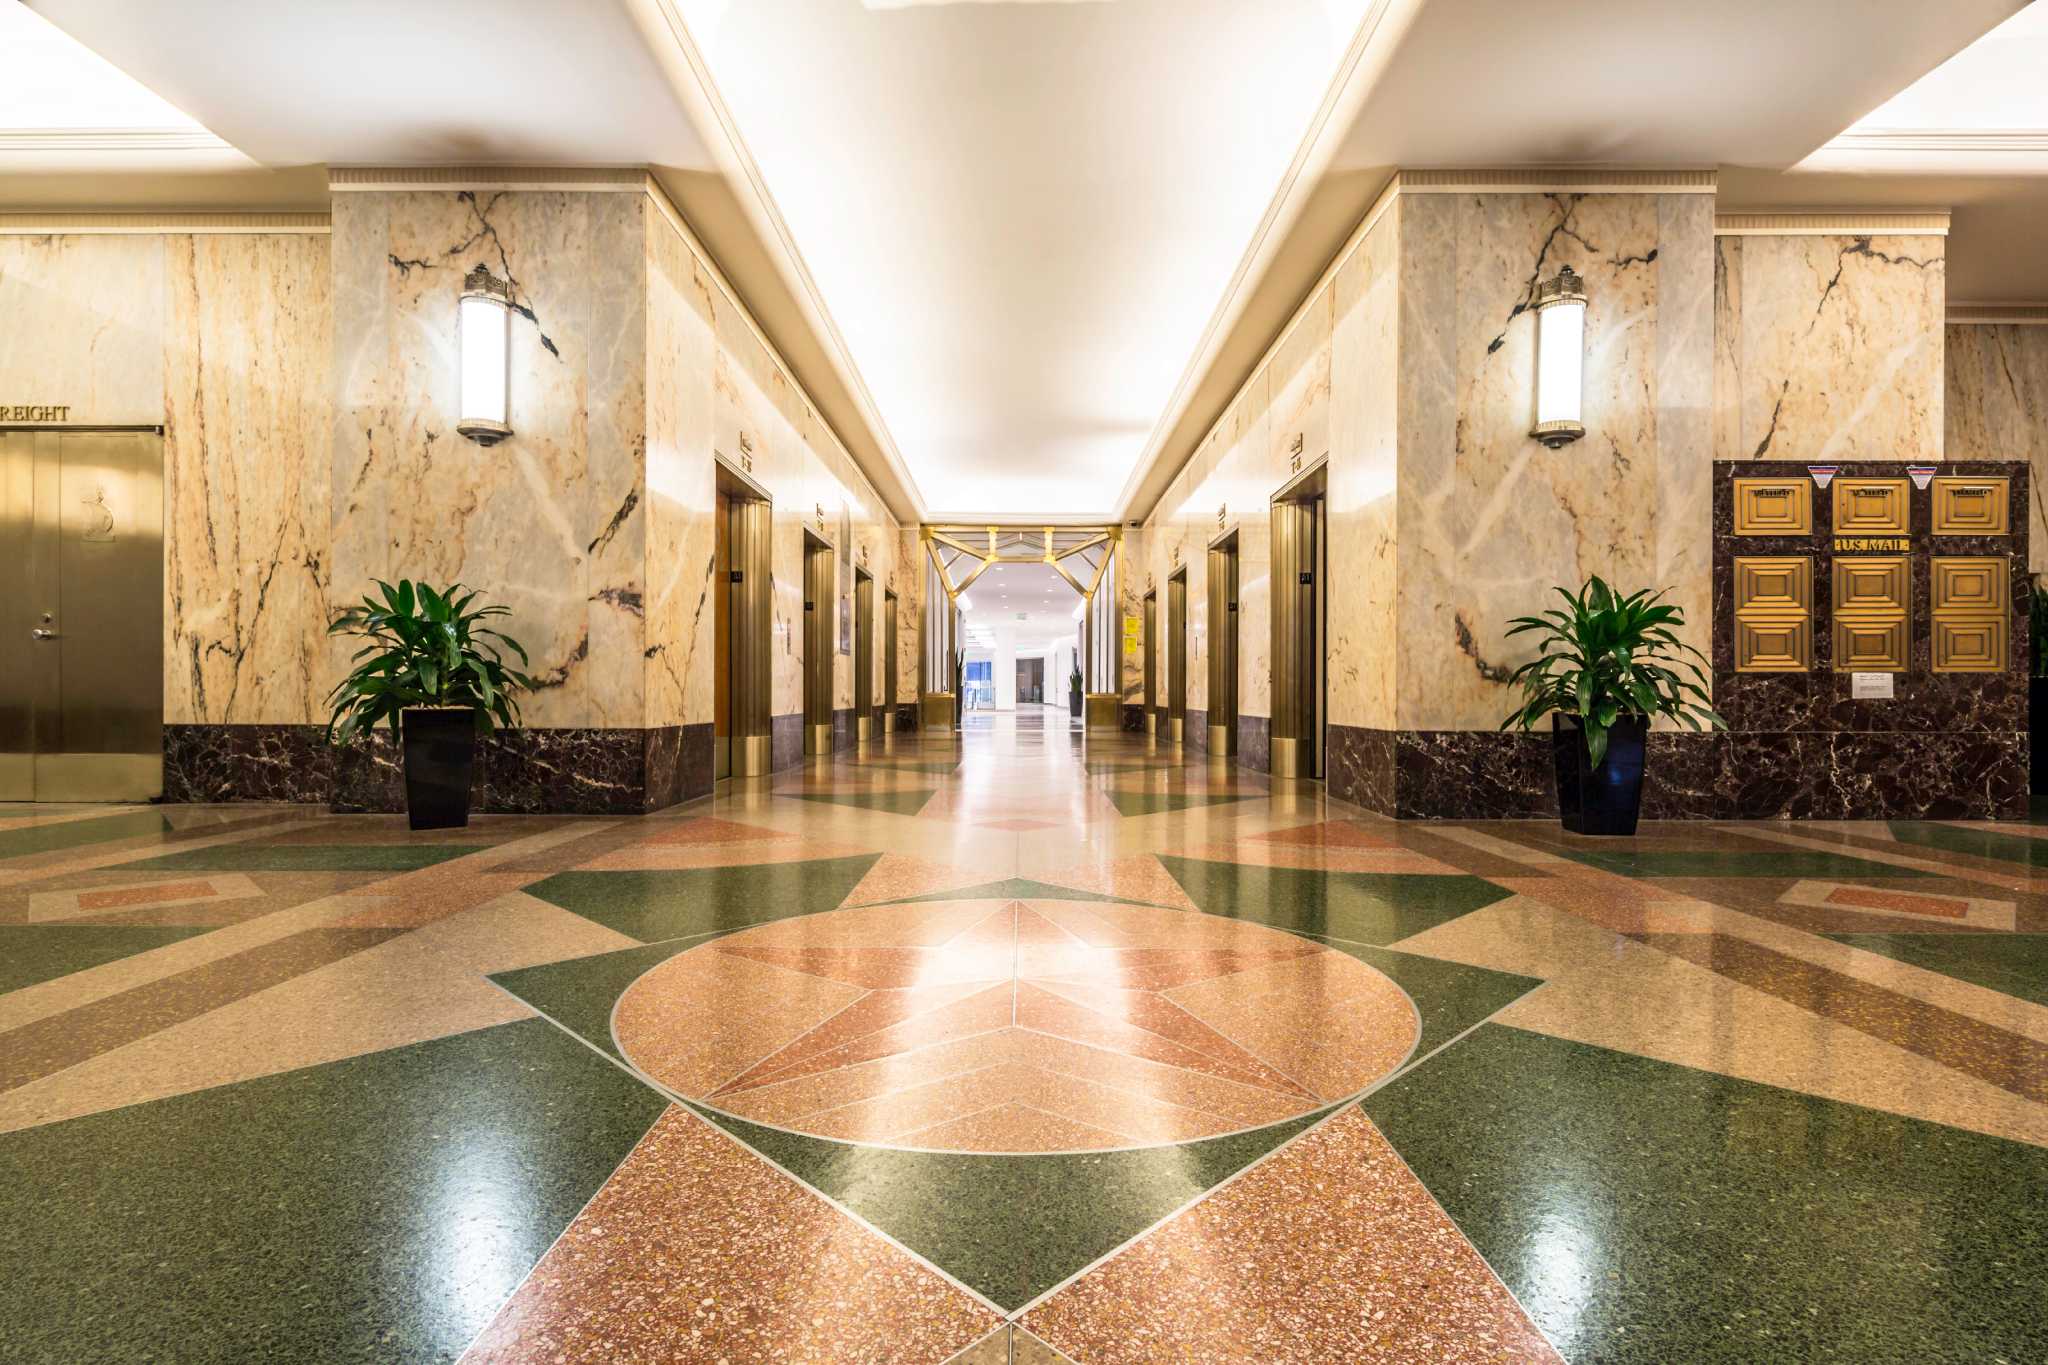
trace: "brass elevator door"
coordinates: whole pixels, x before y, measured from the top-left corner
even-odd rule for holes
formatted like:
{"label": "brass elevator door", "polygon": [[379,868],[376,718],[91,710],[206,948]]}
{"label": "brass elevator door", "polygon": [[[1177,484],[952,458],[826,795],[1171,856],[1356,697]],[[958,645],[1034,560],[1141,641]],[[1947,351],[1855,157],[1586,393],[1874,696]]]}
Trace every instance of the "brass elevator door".
{"label": "brass elevator door", "polygon": [[44,430],[0,431],[0,800],[73,801],[140,801],[162,793],[163,605],[162,438],[156,433]]}

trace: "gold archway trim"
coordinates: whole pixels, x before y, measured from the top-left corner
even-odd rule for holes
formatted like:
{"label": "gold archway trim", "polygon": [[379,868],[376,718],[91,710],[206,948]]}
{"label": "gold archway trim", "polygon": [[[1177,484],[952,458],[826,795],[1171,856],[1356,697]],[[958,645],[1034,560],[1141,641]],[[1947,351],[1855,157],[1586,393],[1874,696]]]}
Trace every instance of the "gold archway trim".
{"label": "gold archway trim", "polygon": [[[1092,600],[1121,540],[1121,527],[1114,525],[1092,526],[995,526],[925,525],[920,530],[929,557],[950,600],[956,601],[985,571],[998,564],[1044,563],[1054,568],[1084,600]],[[1077,559],[1089,570],[1086,583],[1069,568],[1067,561]],[[953,570],[972,560],[972,569],[956,581]],[[1104,546],[1104,552],[1092,562],[1085,552]],[[954,551],[949,563],[944,551]]]}

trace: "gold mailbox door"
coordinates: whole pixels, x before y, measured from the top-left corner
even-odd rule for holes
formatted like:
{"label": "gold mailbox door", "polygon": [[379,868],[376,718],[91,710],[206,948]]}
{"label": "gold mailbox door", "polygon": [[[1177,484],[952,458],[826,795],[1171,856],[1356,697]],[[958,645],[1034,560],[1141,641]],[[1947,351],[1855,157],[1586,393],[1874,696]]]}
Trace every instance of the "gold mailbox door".
{"label": "gold mailbox door", "polygon": [[1811,533],[1811,480],[1803,478],[1762,478],[1738,477],[1733,480],[1734,500],[1734,533],[1738,536],[1803,536]]}
{"label": "gold mailbox door", "polygon": [[1931,622],[1932,670],[1939,672],[1999,672],[2008,666],[2011,628],[2010,601],[2011,564],[2000,557],[1936,557],[1931,562]]}
{"label": "gold mailbox door", "polygon": [[2009,482],[2005,476],[1940,476],[1932,479],[1932,530],[1935,535],[2006,535],[2009,530],[2008,506]]}
{"label": "gold mailbox door", "polygon": [[1906,535],[1909,530],[1908,480],[1904,479],[1852,477],[1835,479],[1833,487],[1833,532],[1838,536],[1873,535]]}
{"label": "gold mailbox door", "polygon": [[1910,637],[1908,559],[1902,555],[1871,557],[1836,557],[1833,566],[1833,621],[1834,667],[1839,672],[1906,672]]}
{"label": "gold mailbox door", "polygon": [[1802,672],[1810,669],[1812,654],[1812,559],[1804,556],[1737,557],[1734,563],[1735,632],[1736,667],[1738,672]]}

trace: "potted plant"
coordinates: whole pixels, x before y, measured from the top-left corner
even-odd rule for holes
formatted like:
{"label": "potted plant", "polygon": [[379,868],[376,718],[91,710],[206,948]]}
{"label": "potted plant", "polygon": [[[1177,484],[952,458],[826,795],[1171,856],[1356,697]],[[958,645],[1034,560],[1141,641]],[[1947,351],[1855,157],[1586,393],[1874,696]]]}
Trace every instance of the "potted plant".
{"label": "potted plant", "polygon": [[1528,731],[1546,714],[1553,715],[1553,745],[1561,818],[1566,829],[1581,834],[1625,835],[1634,834],[1640,810],[1646,733],[1652,718],[1669,715],[1695,730],[1727,727],[1711,707],[1700,667],[1683,656],[1705,659],[1673,632],[1684,625],[1683,611],[1645,589],[1623,598],[1595,575],[1576,593],[1556,587],[1567,606],[1511,621],[1508,636],[1534,632],[1540,637],[1539,655],[1513,671],[1508,684],[1522,688],[1524,702],[1501,723]]}
{"label": "potted plant", "polygon": [[953,684],[954,710],[953,725],[956,730],[962,728],[963,720],[965,689],[965,680],[964,673],[966,654],[964,650],[954,652],[953,658]]}
{"label": "potted plant", "polygon": [[2030,613],[2030,664],[2028,730],[2030,745],[2030,795],[2048,794],[2048,742],[2048,692],[2048,622],[2048,591],[2037,574],[2032,580],[2029,597]]}
{"label": "potted plant", "polygon": [[1082,715],[1083,701],[1083,675],[1076,666],[1070,674],[1069,683],[1069,697],[1070,715],[1077,718]]}
{"label": "potted plant", "polygon": [[467,825],[477,735],[518,721],[517,691],[533,687],[530,677],[507,666],[499,644],[527,665],[527,654],[516,640],[478,622],[510,613],[504,606],[473,606],[480,594],[457,583],[440,590],[404,579],[395,586],[378,580],[383,601],[368,596],[331,623],[328,634],[356,636],[368,641],[351,659],[352,670],[330,693],[329,742],[343,747],[370,733],[380,722],[388,723],[402,750],[409,821],[414,830],[460,827]]}

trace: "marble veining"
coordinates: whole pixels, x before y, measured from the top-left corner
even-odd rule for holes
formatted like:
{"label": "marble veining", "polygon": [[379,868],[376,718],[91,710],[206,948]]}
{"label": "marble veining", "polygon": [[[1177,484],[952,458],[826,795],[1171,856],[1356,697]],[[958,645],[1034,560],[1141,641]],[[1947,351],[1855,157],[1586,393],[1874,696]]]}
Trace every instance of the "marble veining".
{"label": "marble veining", "polygon": [[1939,236],[1879,235],[1722,236],[1715,241],[1715,454],[1721,458],[1817,460],[1939,460],[1944,448],[1945,239]]}
{"label": "marble veining", "polygon": [[1952,324],[1946,328],[1946,396],[1944,418],[1947,458],[1954,460],[2025,460],[2033,473],[2027,511],[2032,573],[2048,568],[2048,507],[2044,507],[2043,483],[2048,477],[2048,326]]}

